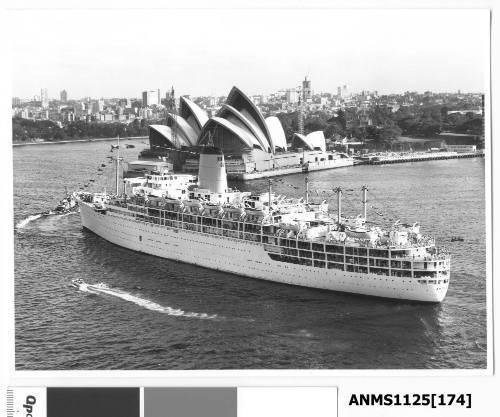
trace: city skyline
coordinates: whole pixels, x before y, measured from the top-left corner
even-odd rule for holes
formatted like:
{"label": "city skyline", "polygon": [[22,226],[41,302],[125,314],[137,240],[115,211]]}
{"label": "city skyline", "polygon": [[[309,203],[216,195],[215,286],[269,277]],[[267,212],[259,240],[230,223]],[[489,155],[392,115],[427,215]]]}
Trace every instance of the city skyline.
{"label": "city skyline", "polygon": [[[154,12],[145,10],[81,11],[58,11],[13,11],[10,22],[14,27],[23,21],[23,31],[12,38],[12,93],[13,97],[30,98],[43,88],[49,90],[49,98],[56,98],[62,89],[67,90],[69,100],[84,97],[139,97],[142,91],[156,89],[166,92],[173,84],[177,95],[222,96],[235,84],[251,94],[266,94],[298,86],[306,74],[311,79],[314,92],[328,92],[335,94],[337,87],[347,84],[351,91],[378,90],[379,94],[402,93],[406,91],[422,91],[450,92],[460,90],[464,93],[484,91],[488,76],[489,31],[487,10],[325,10],[323,14],[313,10],[164,10]],[[92,28],[82,23],[92,21]]]}
{"label": "city skyline", "polygon": [[[46,91],[48,100],[62,103],[67,102],[80,102],[88,100],[94,101],[101,100],[131,100],[144,101],[144,93],[155,93],[161,101],[165,100],[172,89],[167,87],[166,92],[160,89],[139,91],[136,95],[128,96],[106,96],[100,95],[94,96],[72,97],[66,88],[52,94],[47,88],[42,88],[37,92],[29,97],[12,96],[12,100],[18,102],[18,104],[41,101],[41,96],[40,92]],[[378,91],[374,89],[367,89],[359,91],[354,91],[348,90],[348,97],[353,97],[365,94],[371,96],[401,96],[405,95],[406,93],[423,95],[427,93],[431,93],[437,95],[447,94],[454,95],[471,95],[484,94],[484,91],[464,91],[460,89],[456,91],[411,91],[395,92],[383,94],[378,94]],[[282,88],[268,94],[252,94],[256,97],[261,96],[265,97],[274,96],[279,93],[290,102],[297,102],[302,93],[300,89],[295,90],[291,89]],[[323,95],[329,95],[333,97],[337,97],[346,98],[346,85],[336,87],[335,91],[317,91],[311,90],[314,96]],[[212,95],[182,94],[176,97],[182,96],[198,98],[209,98],[207,97],[220,98],[227,97],[227,93],[219,95]],[[292,91],[298,98],[295,100],[289,98]],[[338,88],[343,91],[339,96],[338,92]],[[62,98],[63,93],[65,98]],[[158,103],[152,103],[157,105]]]}

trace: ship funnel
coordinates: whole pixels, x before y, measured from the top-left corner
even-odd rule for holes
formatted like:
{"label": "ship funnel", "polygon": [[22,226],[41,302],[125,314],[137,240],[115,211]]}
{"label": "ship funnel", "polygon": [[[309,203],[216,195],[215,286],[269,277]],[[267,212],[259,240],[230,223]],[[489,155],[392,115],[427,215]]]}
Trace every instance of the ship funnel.
{"label": "ship funnel", "polygon": [[223,193],[227,191],[228,187],[224,156],[220,149],[213,147],[204,147],[200,154],[199,165],[199,171],[198,175],[199,179],[199,187],[203,189],[207,189],[214,193]]}

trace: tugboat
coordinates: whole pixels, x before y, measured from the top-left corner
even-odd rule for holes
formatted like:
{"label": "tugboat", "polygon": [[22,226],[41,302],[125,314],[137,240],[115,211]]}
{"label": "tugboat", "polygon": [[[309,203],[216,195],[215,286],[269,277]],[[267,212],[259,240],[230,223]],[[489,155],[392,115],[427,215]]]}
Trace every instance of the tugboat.
{"label": "tugboat", "polygon": [[56,207],[52,212],[52,214],[65,214],[76,211],[78,207],[77,201],[76,201],[72,195],[68,194],[67,195],[67,196],[61,200],[60,201]]}

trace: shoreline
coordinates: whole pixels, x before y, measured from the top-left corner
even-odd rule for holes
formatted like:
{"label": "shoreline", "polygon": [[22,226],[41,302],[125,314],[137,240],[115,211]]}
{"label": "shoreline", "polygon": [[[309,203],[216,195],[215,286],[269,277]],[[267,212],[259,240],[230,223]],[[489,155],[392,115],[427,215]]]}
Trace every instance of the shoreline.
{"label": "shoreline", "polygon": [[[13,147],[23,146],[44,145],[64,144],[73,143],[85,142],[108,141],[112,141],[117,140],[116,136],[111,138],[99,138],[77,139],[71,140],[55,141],[51,141],[29,142],[18,142],[12,143]],[[146,136],[135,136],[133,137],[120,138],[122,140],[141,139],[146,139],[150,137]]]}

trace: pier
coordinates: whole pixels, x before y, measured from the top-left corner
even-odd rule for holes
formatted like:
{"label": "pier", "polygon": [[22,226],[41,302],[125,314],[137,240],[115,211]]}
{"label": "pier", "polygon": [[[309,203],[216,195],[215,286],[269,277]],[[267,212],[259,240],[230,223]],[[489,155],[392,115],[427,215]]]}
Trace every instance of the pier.
{"label": "pier", "polygon": [[412,162],[416,162],[434,160],[456,159],[465,158],[484,157],[484,150],[474,152],[466,152],[462,153],[452,152],[417,153],[399,154],[391,154],[375,156],[364,163],[374,165],[388,164]]}

